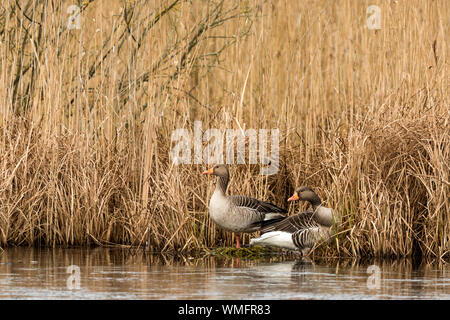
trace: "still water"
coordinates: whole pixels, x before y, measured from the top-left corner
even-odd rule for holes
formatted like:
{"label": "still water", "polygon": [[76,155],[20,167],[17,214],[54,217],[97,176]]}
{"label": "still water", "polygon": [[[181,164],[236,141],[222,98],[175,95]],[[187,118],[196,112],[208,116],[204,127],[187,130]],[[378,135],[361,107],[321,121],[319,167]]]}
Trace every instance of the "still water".
{"label": "still water", "polygon": [[353,260],[318,262],[282,257],[253,260],[222,258],[208,256],[199,258],[174,256],[153,255],[141,250],[97,248],[93,249],[62,249],[8,248],[0,254],[0,299],[450,299],[450,268],[445,264],[423,264],[414,267],[410,260],[382,261],[374,261],[370,263],[360,263]]}

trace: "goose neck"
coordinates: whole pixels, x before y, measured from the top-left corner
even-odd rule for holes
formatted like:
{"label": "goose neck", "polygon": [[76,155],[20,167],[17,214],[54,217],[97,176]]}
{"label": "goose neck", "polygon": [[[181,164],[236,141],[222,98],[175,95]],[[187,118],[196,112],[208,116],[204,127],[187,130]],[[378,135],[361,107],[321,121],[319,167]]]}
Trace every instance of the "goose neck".
{"label": "goose neck", "polygon": [[229,179],[228,176],[219,176],[219,178],[216,186],[216,190],[219,191],[225,195],[228,184]]}
{"label": "goose neck", "polygon": [[310,204],[312,205],[313,211],[317,211],[321,205],[321,200],[315,193],[314,196],[310,199],[309,200]]}

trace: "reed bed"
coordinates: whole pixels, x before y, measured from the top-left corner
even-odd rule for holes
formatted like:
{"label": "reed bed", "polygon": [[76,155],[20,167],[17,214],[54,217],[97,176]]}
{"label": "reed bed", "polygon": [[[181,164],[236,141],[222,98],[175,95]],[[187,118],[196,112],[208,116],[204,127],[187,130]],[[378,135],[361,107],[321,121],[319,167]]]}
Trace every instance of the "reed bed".
{"label": "reed bed", "polygon": [[[173,164],[170,157],[172,131],[185,127],[193,134],[195,121],[202,121],[203,129],[280,129],[280,169],[276,175],[261,176],[258,165],[233,165],[229,192],[250,195],[287,207],[286,199],[298,185],[312,186],[326,203],[341,213],[340,232],[328,246],[321,246],[314,252],[322,256],[417,256],[444,259],[450,256],[449,152],[450,154],[448,44],[450,5],[448,1],[266,1],[140,1],[93,1],[20,0],[1,2],[0,16],[0,245],[67,245],[118,244],[149,247],[158,251],[192,251],[233,244],[233,234],[218,230],[208,218],[207,205],[213,189],[213,180],[200,175],[208,164]],[[371,30],[366,25],[368,5],[380,6],[381,29]],[[306,204],[289,205],[290,215],[306,208]],[[72,25],[68,24],[70,15],[77,15]],[[67,11],[75,3],[79,11]]]}

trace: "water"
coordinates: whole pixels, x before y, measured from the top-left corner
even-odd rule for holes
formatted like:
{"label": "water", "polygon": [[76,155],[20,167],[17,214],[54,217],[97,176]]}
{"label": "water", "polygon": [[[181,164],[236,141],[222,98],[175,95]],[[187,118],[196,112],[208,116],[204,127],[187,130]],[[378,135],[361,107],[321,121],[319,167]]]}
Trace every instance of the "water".
{"label": "water", "polygon": [[283,257],[258,260],[252,260],[206,257],[201,258],[152,255],[141,250],[128,250],[99,248],[93,249],[59,249],[7,248],[0,256],[0,299],[450,299],[450,268],[444,264],[425,264],[415,267],[409,260],[383,261],[361,264],[354,260],[332,261],[320,263]]}

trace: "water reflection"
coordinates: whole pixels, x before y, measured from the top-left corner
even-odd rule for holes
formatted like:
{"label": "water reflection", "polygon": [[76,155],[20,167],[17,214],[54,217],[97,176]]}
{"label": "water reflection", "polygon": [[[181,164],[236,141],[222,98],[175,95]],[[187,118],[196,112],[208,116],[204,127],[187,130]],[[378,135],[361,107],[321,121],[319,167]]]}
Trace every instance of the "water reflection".
{"label": "water reflection", "polygon": [[410,260],[380,261],[363,262],[354,260],[326,260],[314,262],[306,258],[294,260],[284,256],[255,260],[218,258],[209,256],[197,257],[166,255],[153,255],[141,250],[97,248],[87,249],[7,248],[0,256],[0,298],[5,299],[205,299],[450,299],[450,270],[446,264],[423,264],[415,267]]}

